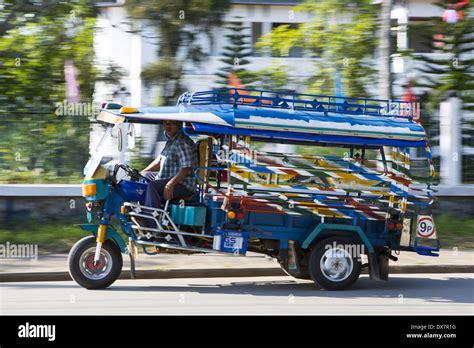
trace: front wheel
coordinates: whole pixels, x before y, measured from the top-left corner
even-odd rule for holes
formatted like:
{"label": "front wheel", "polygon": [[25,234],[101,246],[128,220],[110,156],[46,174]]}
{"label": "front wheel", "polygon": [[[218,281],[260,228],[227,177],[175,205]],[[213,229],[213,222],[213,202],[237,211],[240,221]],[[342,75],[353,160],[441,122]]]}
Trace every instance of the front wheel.
{"label": "front wheel", "polygon": [[102,245],[99,262],[94,265],[94,258],[96,247],[96,238],[93,236],[88,236],[78,241],[71,249],[68,258],[69,272],[72,278],[81,286],[88,289],[102,289],[111,285],[120,275],[123,265],[123,261],[120,249],[113,240],[106,240]]}
{"label": "front wheel", "polygon": [[361,270],[361,264],[360,255],[356,254],[358,244],[354,240],[342,237],[329,237],[317,243],[311,252],[309,262],[309,272],[312,280],[321,287],[328,290],[340,290],[345,289],[352,285],[359,277]]}

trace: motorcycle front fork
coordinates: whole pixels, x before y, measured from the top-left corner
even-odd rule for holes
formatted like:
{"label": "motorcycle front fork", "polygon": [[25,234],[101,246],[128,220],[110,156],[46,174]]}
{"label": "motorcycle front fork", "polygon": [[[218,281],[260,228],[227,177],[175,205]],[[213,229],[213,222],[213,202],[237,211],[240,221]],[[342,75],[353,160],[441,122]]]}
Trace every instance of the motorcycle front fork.
{"label": "motorcycle front fork", "polygon": [[100,259],[100,254],[102,246],[105,240],[106,235],[107,225],[103,224],[100,224],[98,228],[97,236],[96,240],[97,244],[94,259],[94,266],[95,264],[96,266]]}

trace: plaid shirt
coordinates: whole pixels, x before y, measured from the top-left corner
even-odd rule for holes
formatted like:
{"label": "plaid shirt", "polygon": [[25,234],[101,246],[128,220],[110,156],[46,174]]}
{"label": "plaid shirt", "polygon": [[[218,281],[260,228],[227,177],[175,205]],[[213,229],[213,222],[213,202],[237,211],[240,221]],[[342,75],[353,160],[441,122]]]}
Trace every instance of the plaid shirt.
{"label": "plaid shirt", "polygon": [[166,144],[159,157],[160,165],[160,170],[158,174],[158,179],[166,179],[174,177],[178,173],[181,168],[191,167],[194,169],[179,183],[186,187],[190,191],[195,192],[196,188],[196,180],[194,174],[194,170],[198,165],[198,161],[196,144],[180,130],[173,139],[168,137]]}

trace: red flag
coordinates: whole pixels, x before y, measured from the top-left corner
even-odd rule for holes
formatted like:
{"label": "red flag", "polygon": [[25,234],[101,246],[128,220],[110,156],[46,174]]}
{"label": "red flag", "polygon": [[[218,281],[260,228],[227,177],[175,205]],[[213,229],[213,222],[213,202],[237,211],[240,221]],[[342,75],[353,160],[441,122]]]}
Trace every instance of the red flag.
{"label": "red flag", "polygon": [[[229,84],[231,87],[239,89],[238,93],[241,95],[250,95],[249,91],[245,90],[242,90],[244,87],[239,78],[234,72],[230,72],[228,78]],[[245,103],[251,103],[255,102],[255,98],[244,98],[243,101]],[[272,103],[268,100],[261,100],[261,104],[269,105]]]}
{"label": "red flag", "polygon": [[66,60],[64,63],[64,73],[66,84],[66,98],[69,103],[75,103],[79,102],[80,97],[79,92],[79,86],[77,78],[77,73],[76,69],[72,60]]}
{"label": "red flag", "polygon": [[413,117],[413,121],[418,122],[420,121],[420,116],[419,103],[417,102],[417,98],[414,93],[413,90],[412,83],[411,81],[407,87],[407,88],[403,97],[403,101],[406,102],[406,114]]}

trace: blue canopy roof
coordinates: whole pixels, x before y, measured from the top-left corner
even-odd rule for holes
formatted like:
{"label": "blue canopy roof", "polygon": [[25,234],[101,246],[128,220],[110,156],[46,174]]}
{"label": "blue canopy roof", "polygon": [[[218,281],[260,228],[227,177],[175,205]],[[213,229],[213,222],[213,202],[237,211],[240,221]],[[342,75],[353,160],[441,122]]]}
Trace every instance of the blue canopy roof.
{"label": "blue canopy roof", "polygon": [[[426,133],[421,125],[413,121],[413,108],[400,101],[384,101],[372,99],[292,94],[288,97],[279,92],[233,89],[225,90],[198,92],[193,94],[187,93],[181,96],[176,106],[139,108],[135,113],[121,113],[118,109],[105,111],[119,117],[123,117],[125,122],[158,123],[164,120],[175,120],[191,123],[195,132],[202,133],[249,135],[256,138],[301,142],[335,143],[340,144],[363,144],[375,146],[385,146],[422,147],[426,145]],[[248,95],[253,92],[260,95]]]}

